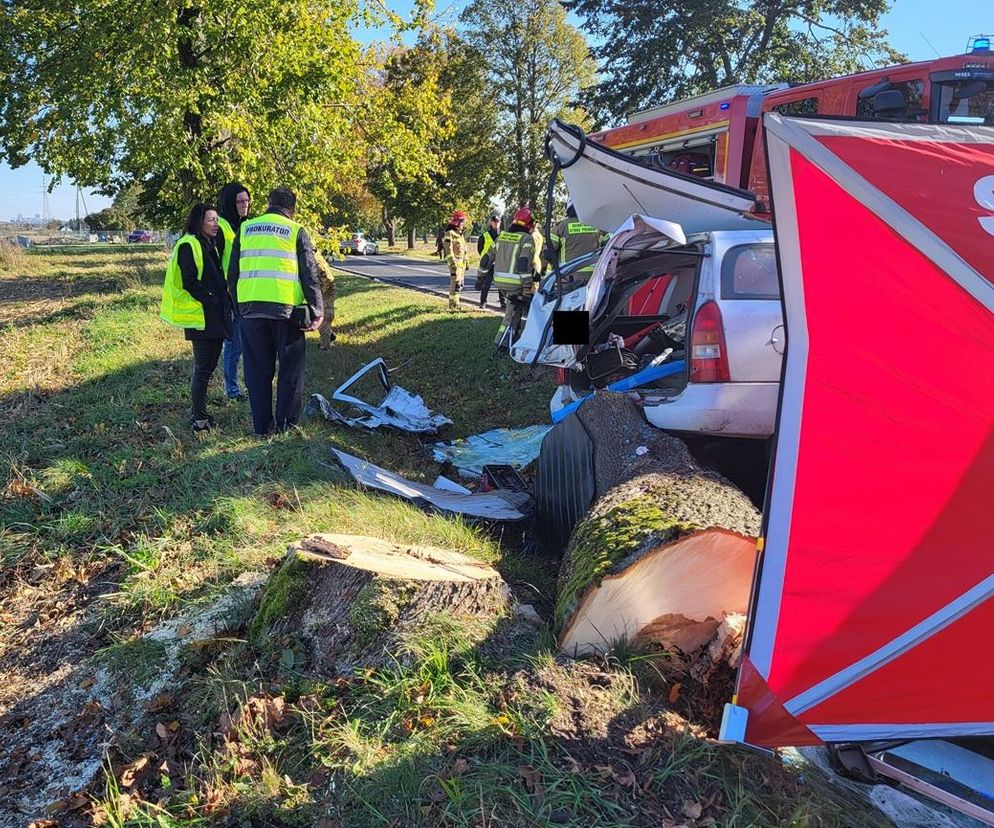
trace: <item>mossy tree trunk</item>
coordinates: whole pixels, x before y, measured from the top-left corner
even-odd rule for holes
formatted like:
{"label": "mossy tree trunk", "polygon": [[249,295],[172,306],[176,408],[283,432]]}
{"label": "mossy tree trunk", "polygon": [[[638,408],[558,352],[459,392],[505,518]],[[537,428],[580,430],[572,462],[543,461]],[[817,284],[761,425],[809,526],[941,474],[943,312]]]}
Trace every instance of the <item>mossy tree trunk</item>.
{"label": "mossy tree trunk", "polygon": [[[760,514],[745,495],[720,475],[698,467],[683,441],[657,430],[650,435],[641,429],[645,449],[607,452],[595,443],[595,452],[615,463],[608,476],[613,484],[574,528],[560,568],[555,617],[561,649],[572,656],[604,652],[621,642],[675,648],[689,654],[710,642],[726,615],[746,612],[756,555],[756,539],[760,526]],[[616,395],[598,395],[584,406],[586,426],[596,440],[598,418],[614,436],[609,441],[622,446],[617,436],[641,427],[644,421],[634,405]],[[623,454],[632,456],[626,464],[619,460]]]}
{"label": "mossy tree trunk", "polygon": [[375,667],[392,662],[401,655],[402,639],[434,616],[446,615],[456,619],[498,619],[507,612],[510,592],[494,568],[464,555],[431,547],[400,545],[369,537],[318,534],[292,545],[283,564],[271,578],[250,628],[252,638],[260,642],[268,636],[292,635],[305,644],[313,672],[327,676],[348,675],[363,667]]}

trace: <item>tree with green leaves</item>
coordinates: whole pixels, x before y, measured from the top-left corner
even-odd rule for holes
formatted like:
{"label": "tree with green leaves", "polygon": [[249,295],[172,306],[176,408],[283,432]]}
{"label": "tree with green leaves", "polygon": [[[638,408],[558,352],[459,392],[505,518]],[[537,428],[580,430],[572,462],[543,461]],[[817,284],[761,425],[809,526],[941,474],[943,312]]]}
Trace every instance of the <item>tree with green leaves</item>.
{"label": "tree with green leaves", "polygon": [[112,196],[138,184],[138,204],[147,217],[177,224],[193,201],[214,199],[221,184],[237,178],[260,196],[279,183],[297,189],[305,219],[322,210],[327,196],[363,155],[354,120],[374,116],[362,106],[368,56],[349,34],[349,27],[365,14],[357,0],[254,0],[250,3],[156,2],[141,0],[124,7],[99,0],[79,0],[69,5],[53,0],[9,0],[0,5],[0,140],[0,159],[16,167],[31,158],[56,179],[67,177]]}
{"label": "tree with green leaves", "polygon": [[542,209],[550,164],[544,154],[544,142],[548,123],[558,117],[576,123],[586,123],[586,113],[576,104],[584,90],[594,83],[596,66],[585,38],[567,19],[565,10],[558,0],[537,0],[533,3],[505,4],[474,0],[460,16],[467,40],[478,50],[487,69],[487,87],[479,93],[491,95],[499,110],[500,138],[508,176],[504,189],[509,205],[531,204],[533,208]]}
{"label": "tree with green leaves", "polygon": [[589,95],[591,109],[607,120],[616,120],[635,110],[738,83],[803,82],[818,80],[904,60],[887,44],[887,32],[879,27],[881,17],[890,7],[890,0],[564,0],[566,7],[583,19],[582,27],[600,43],[595,50],[604,77]]}
{"label": "tree with green leaves", "polygon": [[377,108],[381,115],[381,130],[385,133],[369,163],[369,189],[383,202],[388,239],[393,245],[394,219],[404,226],[411,247],[417,228],[434,227],[458,207],[478,216],[488,209],[490,200],[502,182],[504,166],[497,133],[497,108],[494,101],[480,92],[486,88],[486,73],[476,52],[452,31],[434,28],[425,30],[413,46],[394,48],[384,62]]}

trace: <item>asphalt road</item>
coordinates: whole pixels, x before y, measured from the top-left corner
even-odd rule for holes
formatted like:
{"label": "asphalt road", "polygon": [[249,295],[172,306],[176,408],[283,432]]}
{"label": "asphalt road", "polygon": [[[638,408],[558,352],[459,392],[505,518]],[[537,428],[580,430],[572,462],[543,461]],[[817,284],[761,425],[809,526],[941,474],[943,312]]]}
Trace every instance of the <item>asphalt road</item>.
{"label": "asphalt road", "polygon": [[[366,256],[350,255],[343,261],[333,262],[335,268],[358,275],[431,293],[448,298],[449,274],[447,266],[441,262],[434,262],[391,254]],[[480,295],[478,291],[471,289],[477,273],[474,267],[467,272],[461,299],[463,303],[478,307]],[[487,309],[501,313],[496,290],[492,286],[488,296]]]}

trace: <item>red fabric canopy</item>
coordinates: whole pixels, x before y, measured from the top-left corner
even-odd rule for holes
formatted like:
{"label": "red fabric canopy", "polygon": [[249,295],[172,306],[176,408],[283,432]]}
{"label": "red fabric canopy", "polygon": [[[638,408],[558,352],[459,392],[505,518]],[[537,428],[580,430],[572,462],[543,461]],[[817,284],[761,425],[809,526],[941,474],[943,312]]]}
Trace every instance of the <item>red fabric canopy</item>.
{"label": "red fabric canopy", "polygon": [[785,119],[769,114],[766,124],[777,243],[781,266],[788,344],[765,542],[736,703],[748,710],[746,741],[765,746],[994,733],[994,660],[986,653],[994,608],[994,176],[994,129],[916,124],[876,124]]}

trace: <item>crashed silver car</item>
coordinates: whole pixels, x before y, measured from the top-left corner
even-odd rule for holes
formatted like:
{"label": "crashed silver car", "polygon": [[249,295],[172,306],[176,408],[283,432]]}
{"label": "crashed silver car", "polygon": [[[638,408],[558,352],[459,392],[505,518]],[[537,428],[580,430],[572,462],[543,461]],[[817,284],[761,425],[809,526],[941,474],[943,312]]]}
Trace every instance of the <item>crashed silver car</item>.
{"label": "crashed silver car", "polygon": [[[584,262],[568,263],[558,284],[554,276],[546,278],[532,300],[525,327],[510,351],[514,361],[557,367],[557,387],[550,406],[556,421],[595,389],[606,388],[639,394],[649,423],[671,431],[734,437],[768,438],[774,431],[785,338],[772,230],[756,221],[756,229],[703,232],[685,236],[679,224],[636,215],[621,225],[601,253],[592,274],[581,271]],[[589,341],[585,346],[552,344],[552,317],[555,310],[588,310],[590,317]]]}

